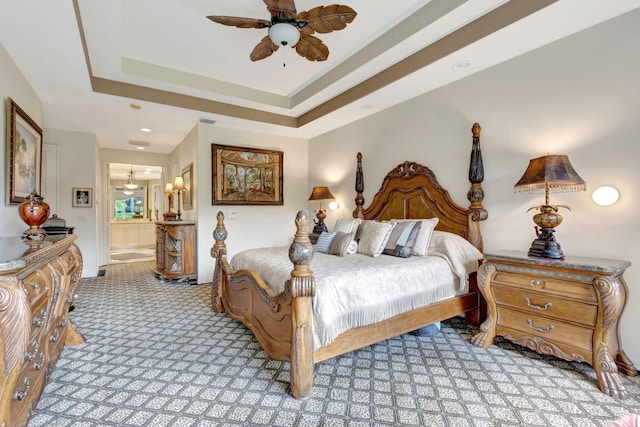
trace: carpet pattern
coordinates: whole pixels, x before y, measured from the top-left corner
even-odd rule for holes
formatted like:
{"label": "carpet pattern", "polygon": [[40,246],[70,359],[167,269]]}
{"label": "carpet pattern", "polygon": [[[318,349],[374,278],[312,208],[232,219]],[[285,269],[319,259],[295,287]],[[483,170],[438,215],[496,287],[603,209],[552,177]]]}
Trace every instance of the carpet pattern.
{"label": "carpet pattern", "polygon": [[297,426],[486,426],[605,426],[627,414],[640,413],[640,379],[622,377],[630,398],[618,401],[599,392],[593,371],[587,364],[571,363],[538,354],[501,339],[486,350],[468,344],[476,330],[457,318],[442,323],[441,332],[433,337],[419,337],[408,334],[317,364],[313,395],[308,401],[297,401],[288,394],[289,363],[270,359],[243,325],[210,310],[209,285],[190,286],[160,281],[153,276],[153,262],[108,265],[106,276],[81,280],[72,319],[88,341],[83,345],[65,348],[28,426]]}

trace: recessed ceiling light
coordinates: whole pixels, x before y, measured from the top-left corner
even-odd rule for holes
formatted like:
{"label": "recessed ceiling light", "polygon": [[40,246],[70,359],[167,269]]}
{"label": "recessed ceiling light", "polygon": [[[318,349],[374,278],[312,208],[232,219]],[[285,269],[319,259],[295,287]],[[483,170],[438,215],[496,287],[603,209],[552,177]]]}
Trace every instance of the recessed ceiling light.
{"label": "recessed ceiling light", "polygon": [[151,129],[149,128],[141,128],[140,130],[143,132],[151,132]]}
{"label": "recessed ceiling light", "polygon": [[140,150],[144,150],[146,148],[142,146],[137,146],[136,149]]}
{"label": "recessed ceiling light", "polygon": [[457,62],[453,65],[453,69],[458,70],[460,70],[468,68],[470,65],[471,64],[469,60],[462,60]]}

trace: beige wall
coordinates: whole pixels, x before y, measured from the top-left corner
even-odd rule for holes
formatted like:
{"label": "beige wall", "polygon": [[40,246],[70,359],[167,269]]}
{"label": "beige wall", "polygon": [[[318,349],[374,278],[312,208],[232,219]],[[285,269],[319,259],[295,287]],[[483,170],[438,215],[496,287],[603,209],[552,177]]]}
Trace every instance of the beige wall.
{"label": "beige wall", "polygon": [[[225,221],[228,232],[228,248],[229,258],[241,250],[264,246],[280,246],[289,245],[295,232],[295,217],[298,210],[307,208],[308,189],[307,182],[308,171],[307,167],[308,151],[307,140],[225,128],[216,125],[198,124],[198,146],[197,150],[198,166],[197,178],[198,220],[198,283],[211,282],[213,272],[213,260],[208,252],[215,242],[212,235],[217,222],[216,217],[218,211],[222,211],[228,219]],[[283,206],[212,206],[211,143],[247,147],[283,150],[284,202]],[[238,216],[234,219],[229,218],[232,211]]]}
{"label": "beige wall", "polygon": [[[565,254],[628,260],[634,264],[624,274],[631,291],[620,329],[626,353],[640,366],[640,344],[635,327],[640,321],[640,256],[637,226],[640,145],[637,138],[640,133],[640,85],[629,52],[633,51],[632,40],[638,40],[639,31],[632,15],[618,19],[497,66],[373,116],[311,140],[309,146],[310,186],[326,182],[342,205],[340,211],[329,213],[331,226],[335,218],[349,216],[353,208],[355,155],[359,151],[363,152],[367,204],[371,201],[385,173],[404,160],[417,161],[432,168],[442,184],[459,204],[468,206],[466,195],[469,185],[467,174],[473,121],[479,121],[483,128],[481,140],[485,168],[484,203],[490,217],[482,225],[486,252],[506,249],[527,250],[535,237],[530,207],[542,204],[544,198],[514,194],[513,187],[525,170],[529,159],[546,154],[567,154],[576,170],[587,183],[588,192],[551,195],[551,204],[570,204],[571,211],[560,209],[564,219],[556,234]],[[596,206],[591,199],[591,192],[601,185],[613,185],[621,191],[621,201],[612,207]],[[608,35],[616,31],[629,45],[611,45]]]}

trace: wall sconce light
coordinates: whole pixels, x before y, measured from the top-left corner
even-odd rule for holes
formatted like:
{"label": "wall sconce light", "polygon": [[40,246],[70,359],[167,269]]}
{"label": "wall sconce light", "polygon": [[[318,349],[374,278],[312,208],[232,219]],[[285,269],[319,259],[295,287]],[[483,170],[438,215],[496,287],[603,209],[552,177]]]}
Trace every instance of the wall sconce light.
{"label": "wall sconce light", "polygon": [[177,216],[176,220],[181,220],[180,204],[181,194],[185,189],[184,181],[183,180],[182,176],[176,176],[174,180],[173,187],[174,191],[177,193],[178,203]]}
{"label": "wall sconce light", "polygon": [[601,206],[609,206],[615,204],[619,199],[620,195],[619,191],[615,188],[610,186],[602,186],[593,191],[592,196],[592,200],[597,204]]}
{"label": "wall sconce light", "polygon": [[171,221],[176,220],[176,213],[172,212],[171,210],[173,202],[173,196],[174,192],[173,185],[172,183],[167,183],[165,187],[164,192],[168,197],[169,206],[169,210],[163,214],[164,221]]}
{"label": "wall sconce light", "polygon": [[329,190],[327,186],[320,186],[318,187],[314,187],[308,201],[312,202],[316,202],[320,204],[320,208],[315,211],[317,220],[314,220],[315,225],[313,229],[313,234],[320,234],[327,231],[327,227],[324,221],[326,218],[326,210],[322,208],[322,201],[335,201],[334,197]]}
{"label": "wall sconce light", "polygon": [[554,228],[562,222],[562,216],[557,213],[559,207],[570,209],[567,205],[549,205],[549,192],[559,193],[568,192],[586,191],[586,184],[572,167],[567,155],[548,155],[530,160],[528,167],[523,175],[514,187],[514,191],[518,193],[545,193],[545,201],[544,205],[533,207],[528,210],[539,209],[540,213],[534,215],[533,219],[537,236],[528,252],[528,256],[556,259],[564,259],[564,255],[554,236]]}

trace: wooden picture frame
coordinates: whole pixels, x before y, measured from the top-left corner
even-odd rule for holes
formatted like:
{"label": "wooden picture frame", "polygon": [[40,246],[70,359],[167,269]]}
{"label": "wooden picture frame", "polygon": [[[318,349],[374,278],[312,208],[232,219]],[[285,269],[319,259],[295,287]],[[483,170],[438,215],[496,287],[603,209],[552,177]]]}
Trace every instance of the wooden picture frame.
{"label": "wooden picture frame", "polygon": [[183,209],[186,210],[193,210],[193,163],[190,163],[189,165],[182,169],[182,176],[184,183],[184,190],[182,193],[183,201],[182,199]]}
{"label": "wooden picture frame", "polygon": [[212,144],[212,205],[283,205],[283,155],[282,151]]}
{"label": "wooden picture frame", "polygon": [[6,204],[21,204],[32,191],[41,194],[42,174],[42,130],[29,115],[10,98],[7,98],[7,143],[6,166]]}
{"label": "wooden picture frame", "polygon": [[84,188],[74,187],[72,195],[72,207],[85,207],[89,208],[92,207],[93,195],[93,188]]}

